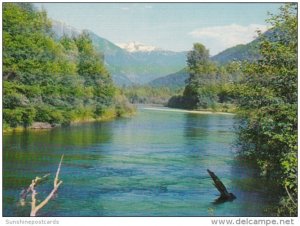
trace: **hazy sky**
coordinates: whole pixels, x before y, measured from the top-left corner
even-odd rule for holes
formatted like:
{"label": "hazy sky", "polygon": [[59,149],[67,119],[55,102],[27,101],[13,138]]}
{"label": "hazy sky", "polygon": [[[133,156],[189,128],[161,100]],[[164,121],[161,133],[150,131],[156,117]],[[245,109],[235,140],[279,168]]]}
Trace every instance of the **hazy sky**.
{"label": "hazy sky", "polygon": [[267,24],[265,21],[268,17],[267,12],[276,13],[280,5],[279,3],[35,3],[36,6],[45,8],[50,18],[62,21],[78,29],[87,29],[91,30],[100,36],[109,40],[115,43],[123,43],[135,41],[154,46],[164,49],[176,51],[190,50],[194,42],[200,42],[210,49],[211,56],[229,47],[247,43],[254,39],[256,29],[265,30]]}

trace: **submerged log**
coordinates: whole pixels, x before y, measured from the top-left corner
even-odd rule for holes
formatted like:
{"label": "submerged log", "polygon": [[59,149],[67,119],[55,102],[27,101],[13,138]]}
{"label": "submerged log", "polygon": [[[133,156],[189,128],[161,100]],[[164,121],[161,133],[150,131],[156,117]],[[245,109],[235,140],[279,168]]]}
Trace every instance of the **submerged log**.
{"label": "submerged log", "polygon": [[210,176],[214,182],[214,185],[220,193],[220,197],[216,200],[216,202],[220,202],[231,201],[237,198],[236,197],[234,194],[228,192],[225,186],[220,179],[216,176],[214,172],[210,171],[208,168],[207,171]]}

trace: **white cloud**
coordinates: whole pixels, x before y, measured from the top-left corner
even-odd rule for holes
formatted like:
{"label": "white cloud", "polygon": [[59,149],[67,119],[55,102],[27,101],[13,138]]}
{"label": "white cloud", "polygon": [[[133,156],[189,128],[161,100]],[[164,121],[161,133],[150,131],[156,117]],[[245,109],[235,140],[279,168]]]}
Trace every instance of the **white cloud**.
{"label": "white cloud", "polygon": [[227,48],[232,47],[239,44],[245,44],[250,42],[255,39],[257,36],[256,30],[260,30],[263,32],[267,30],[267,26],[259,24],[251,24],[247,26],[243,26],[236,24],[232,24],[230,25],[220,26],[208,27],[196,29],[189,33],[188,34],[197,39],[197,42],[201,42],[209,48],[212,55],[219,53]]}

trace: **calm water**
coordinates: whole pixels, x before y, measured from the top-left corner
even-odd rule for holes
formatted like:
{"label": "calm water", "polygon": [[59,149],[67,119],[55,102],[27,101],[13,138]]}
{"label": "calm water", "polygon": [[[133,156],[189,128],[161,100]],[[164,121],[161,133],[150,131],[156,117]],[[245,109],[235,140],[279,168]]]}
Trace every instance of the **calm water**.
{"label": "calm water", "polygon": [[[3,216],[28,216],[31,207],[21,207],[17,205],[22,188],[28,186],[34,177],[51,172],[51,180],[37,188],[39,199],[44,198],[52,188],[54,177],[61,154],[65,155],[60,176],[63,181],[56,198],[52,200],[38,214],[45,216],[222,216],[259,216],[264,215],[264,209],[270,204],[265,195],[266,186],[258,186],[261,182],[252,168],[247,164],[234,159],[235,154],[232,145],[234,138],[232,126],[234,122],[233,116],[227,115],[205,115],[140,109],[135,117],[100,123],[87,123],[64,128],[57,128],[50,131],[34,131],[3,135]],[[206,172],[207,168],[215,172],[225,184],[238,198],[234,201],[221,204],[213,204],[218,194]]]}

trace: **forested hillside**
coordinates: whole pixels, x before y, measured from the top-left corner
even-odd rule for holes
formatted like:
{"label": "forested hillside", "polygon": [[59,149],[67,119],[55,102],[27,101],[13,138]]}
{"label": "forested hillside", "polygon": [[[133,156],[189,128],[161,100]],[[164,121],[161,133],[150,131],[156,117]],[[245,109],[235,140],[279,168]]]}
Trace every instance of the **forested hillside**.
{"label": "forested hillside", "polygon": [[216,55],[212,57],[211,56],[211,60],[221,65],[223,65],[229,63],[233,61],[237,61],[244,62],[242,61],[252,62],[256,61],[261,57],[260,48],[260,44],[262,40],[276,41],[278,38],[278,33],[281,33],[278,29],[273,27],[263,33],[259,33],[258,37],[249,43],[245,44],[241,44],[227,49]]}
{"label": "forested hillside", "polygon": [[76,37],[71,38],[65,36],[58,40],[53,37],[50,21],[44,11],[36,11],[30,3],[4,3],[3,8],[3,108],[4,128],[21,126],[28,127],[34,122],[46,122],[52,124],[67,124],[75,120],[98,119],[120,115],[129,110],[125,98],[121,96],[112,81],[111,77],[103,63],[103,55],[95,50],[90,37],[87,33],[83,33]]}
{"label": "forested hillside", "polygon": [[183,69],[175,73],[170,74],[166,76],[155,79],[147,84],[153,87],[160,87],[179,88],[183,88],[185,85],[186,81],[188,78],[188,73],[186,68]]}
{"label": "forested hillside", "polygon": [[259,41],[255,40],[247,44],[242,44],[229,48],[214,56],[211,59],[216,62],[220,64],[225,64],[235,60],[236,61],[254,61],[258,59],[259,57],[258,42]]}

